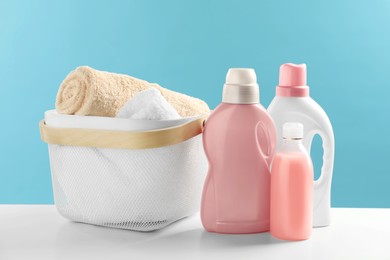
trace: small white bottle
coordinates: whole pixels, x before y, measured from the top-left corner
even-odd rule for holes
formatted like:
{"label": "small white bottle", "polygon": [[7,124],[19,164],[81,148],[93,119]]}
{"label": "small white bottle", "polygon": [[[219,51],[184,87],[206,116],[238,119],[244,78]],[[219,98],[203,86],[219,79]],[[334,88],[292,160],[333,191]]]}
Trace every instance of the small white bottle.
{"label": "small white bottle", "polygon": [[268,111],[273,119],[277,128],[278,134],[278,148],[282,143],[282,128],[284,123],[289,122],[297,122],[304,125],[303,143],[306,149],[309,153],[314,136],[317,134],[322,138],[324,154],[323,157],[323,164],[320,177],[314,183],[313,218],[313,226],[316,227],[326,226],[330,224],[330,200],[331,184],[334,160],[334,153],[335,147],[333,130],[328,117],[324,111],[309,95],[309,88],[306,84],[306,64],[297,65],[293,64],[283,64],[280,68],[280,72],[279,85],[276,89],[276,95],[268,108]]}

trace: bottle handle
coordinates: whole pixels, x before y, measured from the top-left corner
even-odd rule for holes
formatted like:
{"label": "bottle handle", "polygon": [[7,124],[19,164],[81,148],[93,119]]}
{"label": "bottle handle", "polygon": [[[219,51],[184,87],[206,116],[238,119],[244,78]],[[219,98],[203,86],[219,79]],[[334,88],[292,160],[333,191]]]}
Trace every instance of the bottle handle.
{"label": "bottle handle", "polygon": [[[276,128],[271,120],[269,125],[270,125],[274,128],[270,130],[268,126],[267,128],[262,121],[260,121],[256,124],[255,131],[256,140],[258,148],[258,149],[265,160],[269,168],[270,168],[275,150],[277,142]],[[266,142],[261,142],[262,139],[266,140]]]}
{"label": "bottle handle", "polygon": [[331,194],[331,184],[333,168],[334,150],[334,138],[332,129],[330,128],[328,132],[317,130],[310,132],[306,135],[308,137],[304,139],[304,145],[306,146],[308,153],[310,150],[311,144],[315,134],[317,134],[321,137],[322,141],[323,155],[323,163],[321,169],[321,175],[314,183],[313,211],[313,226],[315,227],[326,226],[330,224],[330,220]]}
{"label": "bottle handle", "polygon": [[310,132],[305,136],[307,136],[304,140],[304,145],[310,155],[311,146],[315,135],[317,134],[321,137],[322,141],[323,157],[322,159],[323,163],[321,169],[321,174],[319,178],[314,182],[314,190],[319,191],[327,188],[332,176],[333,167],[334,149],[334,144],[332,136],[323,132],[319,130],[315,130]]}

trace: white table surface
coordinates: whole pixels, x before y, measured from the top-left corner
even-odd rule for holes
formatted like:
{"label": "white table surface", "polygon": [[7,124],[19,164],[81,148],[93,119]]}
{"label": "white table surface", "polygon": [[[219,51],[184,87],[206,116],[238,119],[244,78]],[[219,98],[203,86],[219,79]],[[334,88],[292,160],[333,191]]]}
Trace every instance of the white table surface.
{"label": "white table surface", "polygon": [[0,260],[17,259],[122,259],[222,259],[359,259],[390,259],[390,209],[362,209],[332,208],[332,225],[328,227],[315,229],[310,239],[306,241],[296,242],[279,241],[271,237],[269,233],[246,235],[224,235],[209,233],[203,230],[198,214],[175,223],[160,231],[147,233],[112,229],[71,222],[59,215],[53,205],[0,205]]}

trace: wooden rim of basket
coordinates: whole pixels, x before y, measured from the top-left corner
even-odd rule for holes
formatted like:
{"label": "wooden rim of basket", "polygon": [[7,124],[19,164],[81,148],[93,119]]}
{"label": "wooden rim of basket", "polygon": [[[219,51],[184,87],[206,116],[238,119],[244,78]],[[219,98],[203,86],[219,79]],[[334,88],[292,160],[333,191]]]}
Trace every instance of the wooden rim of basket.
{"label": "wooden rim of basket", "polygon": [[104,130],[73,128],[65,128],[51,127],[45,124],[44,120],[40,121],[39,125],[40,129],[41,139],[48,144],[53,144],[71,146],[93,147],[102,148],[133,149],[142,149],[163,147],[180,143],[185,141],[202,133],[206,116],[202,117],[177,126],[155,130],[141,131],[126,131]]}

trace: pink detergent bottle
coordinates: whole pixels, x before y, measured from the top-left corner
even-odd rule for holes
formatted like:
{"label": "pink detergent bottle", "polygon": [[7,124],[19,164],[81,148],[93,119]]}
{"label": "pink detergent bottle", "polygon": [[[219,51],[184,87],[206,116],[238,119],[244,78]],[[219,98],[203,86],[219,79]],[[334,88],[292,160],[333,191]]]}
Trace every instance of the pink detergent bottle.
{"label": "pink detergent bottle", "polygon": [[311,234],[313,218],[312,206],[313,200],[313,168],[311,158],[302,143],[303,133],[303,125],[299,123],[285,123],[283,126],[283,144],[276,154],[272,163],[271,180],[271,226],[270,230],[272,235],[277,238],[285,240],[304,240],[309,238]]}
{"label": "pink detergent bottle", "polygon": [[209,169],[203,191],[201,210],[201,216],[202,224],[208,232],[228,233],[257,233],[269,230],[270,176],[270,167],[277,141],[276,127],[264,107],[259,104],[259,91],[255,71],[251,69],[229,69],[224,87],[222,103],[217,107],[206,121],[203,136],[203,142],[206,155],[209,162]]}

